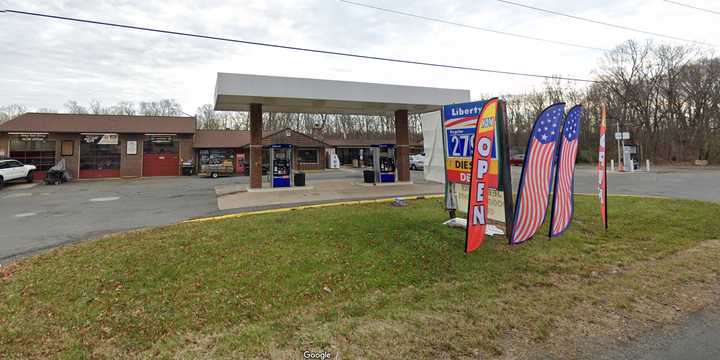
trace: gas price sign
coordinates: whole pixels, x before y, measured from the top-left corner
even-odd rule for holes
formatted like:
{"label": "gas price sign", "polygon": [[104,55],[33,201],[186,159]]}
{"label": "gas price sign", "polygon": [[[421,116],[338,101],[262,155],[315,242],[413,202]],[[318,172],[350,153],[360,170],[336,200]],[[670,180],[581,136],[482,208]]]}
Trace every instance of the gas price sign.
{"label": "gas price sign", "polygon": [[[445,132],[446,146],[446,169],[448,181],[452,183],[469,184],[472,166],[471,164],[475,140],[475,136],[477,121],[481,111],[486,101],[472,102],[448,105],[443,107],[443,128]],[[492,160],[490,165],[489,180],[488,187],[497,188],[498,180],[497,144],[492,148]]]}

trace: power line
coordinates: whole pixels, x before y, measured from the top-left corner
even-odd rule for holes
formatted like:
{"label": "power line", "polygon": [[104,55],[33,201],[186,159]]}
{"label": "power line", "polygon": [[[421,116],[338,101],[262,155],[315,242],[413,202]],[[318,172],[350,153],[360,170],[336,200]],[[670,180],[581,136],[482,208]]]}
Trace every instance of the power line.
{"label": "power line", "polygon": [[677,5],[685,7],[692,9],[710,13],[718,15],[720,15],[720,11],[713,10],[699,7],[692,5],[674,1],[668,0],[663,0],[666,2]]}
{"label": "power line", "polygon": [[306,52],[373,60],[427,66],[452,69],[492,73],[507,75],[539,78],[548,79],[552,79],[594,83],[598,81],[588,79],[538,74],[490,69],[434,63],[403,59],[383,57],[351,53],[316,49],[254,41],[242,40],[223,37],[205,35],[137,26],[68,17],[39,13],[22,11],[9,9],[5,9],[4,12],[8,13],[54,19],[59,20],[91,24],[159,33],[235,43]]}
{"label": "power line", "polygon": [[706,46],[717,47],[717,45],[712,43],[698,41],[654,32],[639,29],[626,26],[609,23],[601,21],[563,13],[556,11],[544,9],[528,5],[505,0],[496,0],[499,2],[536,11],[569,18],[601,25],[620,29],[664,38]]}
{"label": "power line", "polygon": [[368,4],[346,0],[338,0],[340,1],[349,4],[381,11],[420,19],[455,26],[493,33],[513,37],[556,44],[561,45],[593,50],[600,51],[610,51],[607,49],[589,46],[542,38],[492,29],[475,26],[443,19],[426,16],[377,6]]}

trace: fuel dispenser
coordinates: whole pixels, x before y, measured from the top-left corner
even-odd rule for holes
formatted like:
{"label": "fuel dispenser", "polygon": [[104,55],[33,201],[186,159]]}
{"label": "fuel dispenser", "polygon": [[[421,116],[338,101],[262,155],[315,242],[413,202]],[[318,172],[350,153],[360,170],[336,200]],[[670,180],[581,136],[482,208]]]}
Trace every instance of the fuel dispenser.
{"label": "fuel dispenser", "polygon": [[268,171],[268,176],[271,187],[275,188],[278,187],[291,187],[292,163],[292,144],[273,144],[268,147],[269,151],[270,171]]}
{"label": "fuel dispenser", "polygon": [[373,168],[375,175],[375,183],[394,183],[396,180],[395,153],[395,146],[392,144],[379,144],[377,145],[372,145],[371,149],[373,160]]}

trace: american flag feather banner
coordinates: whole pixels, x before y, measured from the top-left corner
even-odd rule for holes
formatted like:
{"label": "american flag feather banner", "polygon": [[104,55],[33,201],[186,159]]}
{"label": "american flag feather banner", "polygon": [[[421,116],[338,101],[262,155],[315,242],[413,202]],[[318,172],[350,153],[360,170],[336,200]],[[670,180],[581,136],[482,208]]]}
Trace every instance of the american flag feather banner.
{"label": "american flag feather banner", "polygon": [[564,123],[560,142],[558,150],[559,155],[555,178],[549,235],[552,237],[560,236],[570,225],[574,209],[574,173],[579,141],[579,127],[583,110],[582,105],[577,105],[569,110]]}
{"label": "american flag feather banner", "polygon": [[557,103],[546,108],[537,118],[533,126],[527,147],[517,195],[516,205],[511,240],[511,244],[518,244],[526,241],[534,235],[544,222],[549,200],[549,196],[558,141],[563,120],[565,103]]}

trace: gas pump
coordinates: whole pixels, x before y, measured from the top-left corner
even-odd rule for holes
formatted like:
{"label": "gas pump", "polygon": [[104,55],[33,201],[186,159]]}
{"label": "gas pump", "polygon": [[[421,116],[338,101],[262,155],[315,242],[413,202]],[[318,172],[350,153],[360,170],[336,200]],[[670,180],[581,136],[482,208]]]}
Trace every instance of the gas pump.
{"label": "gas pump", "polygon": [[273,188],[280,187],[291,187],[292,163],[292,144],[274,144],[269,146],[269,152],[270,170],[268,173],[269,182]]}
{"label": "gas pump", "polygon": [[378,144],[371,147],[373,159],[373,168],[375,175],[375,183],[394,183],[396,179],[395,154],[395,146],[392,144]]}

